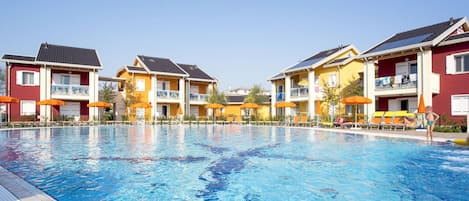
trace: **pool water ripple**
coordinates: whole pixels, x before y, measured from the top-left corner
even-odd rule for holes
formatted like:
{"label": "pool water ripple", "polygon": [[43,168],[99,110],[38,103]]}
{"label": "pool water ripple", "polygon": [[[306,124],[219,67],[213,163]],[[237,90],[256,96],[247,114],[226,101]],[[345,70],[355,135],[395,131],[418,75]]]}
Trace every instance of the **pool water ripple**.
{"label": "pool water ripple", "polygon": [[429,144],[414,140],[391,139],[347,133],[342,134],[299,128],[241,126],[131,126],[112,126],[58,128],[0,131],[0,165],[8,169],[59,200],[285,200],[468,200],[469,172],[469,150],[453,147],[448,144]]}

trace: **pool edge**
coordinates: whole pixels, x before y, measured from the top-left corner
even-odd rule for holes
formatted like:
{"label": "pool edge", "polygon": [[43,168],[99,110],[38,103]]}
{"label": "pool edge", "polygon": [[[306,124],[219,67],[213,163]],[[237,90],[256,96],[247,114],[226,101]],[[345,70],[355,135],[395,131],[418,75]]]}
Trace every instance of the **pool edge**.
{"label": "pool edge", "polygon": [[35,187],[23,179],[4,168],[4,167],[0,166],[0,185],[2,186],[12,194],[19,200],[27,200],[50,201],[54,201],[56,200],[44,192]]}

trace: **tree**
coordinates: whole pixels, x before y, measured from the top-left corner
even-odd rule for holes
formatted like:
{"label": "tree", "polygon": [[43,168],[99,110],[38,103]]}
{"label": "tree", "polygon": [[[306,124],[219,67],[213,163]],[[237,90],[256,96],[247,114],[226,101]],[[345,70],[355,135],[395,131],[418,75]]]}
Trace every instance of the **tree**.
{"label": "tree", "polygon": [[336,86],[332,86],[327,82],[323,80],[323,83],[326,83],[323,88],[324,100],[324,105],[325,103],[329,111],[332,107],[332,114],[329,114],[330,118],[331,116],[331,121],[335,114],[335,108],[337,104],[338,106],[339,100],[338,88]]}
{"label": "tree", "polygon": [[[104,82],[106,83],[102,84],[101,88],[99,91],[99,100],[105,102],[109,103],[113,103],[116,96],[115,87],[110,83]],[[113,118],[113,114],[111,113],[109,113],[109,109],[105,109],[104,111],[103,118],[105,120],[112,120]],[[114,107],[113,110],[114,112]]]}
{"label": "tree", "polygon": [[5,70],[2,68],[0,68],[0,95],[6,95],[6,86],[5,77],[6,79],[5,74]]}
{"label": "tree", "polygon": [[127,118],[128,119],[129,119],[130,111],[130,107],[134,104],[135,104],[137,99],[136,98],[134,94],[134,88],[132,80],[131,81],[130,79],[125,82],[125,96],[124,103],[126,110],[125,110]]}
{"label": "tree", "polygon": [[[260,85],[254,85],[250,90],[250,91],[243,101],[246,103],[255,103],[259,105],[263,104],[268,101],[268,97],[262,93],[264,92],[263,91]],[[256,108],[256,117],[258,116],[258,112]]]}
{"label": "tree", "polygon": [[227,102],[226,96],[225,96],[223,92],[221,92],[219,93],[215,88],[214,90],[210,90],[210,91],[207,97],[207,102],[210,103],[226,104]]}

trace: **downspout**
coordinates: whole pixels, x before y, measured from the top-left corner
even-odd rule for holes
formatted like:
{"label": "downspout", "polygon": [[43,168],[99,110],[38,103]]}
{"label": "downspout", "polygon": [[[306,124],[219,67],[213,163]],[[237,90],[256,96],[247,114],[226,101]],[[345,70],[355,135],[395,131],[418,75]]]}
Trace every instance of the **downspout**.
{"label": "downspout", "polygon": [[[11,65],[10,63],[6,63],[7,71],[7,76],[6,74],[7,79],[8,80],[6,80],[8,84],[7,89],[7,94],[5,95],[10,96],[11,94],[11,76],[10,74],[11,72],[10,67],[11,69]],[[6,118],[7,122],[9,122],[11,115],[11,107],[10,105],[12,104],[7,104],[7,112],[8,110]]]}

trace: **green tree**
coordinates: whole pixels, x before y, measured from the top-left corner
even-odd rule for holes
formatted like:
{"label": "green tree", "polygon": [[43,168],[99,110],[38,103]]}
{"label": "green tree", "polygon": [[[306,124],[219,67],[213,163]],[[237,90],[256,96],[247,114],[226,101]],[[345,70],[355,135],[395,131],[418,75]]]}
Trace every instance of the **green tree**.
{"label": "green tree", "polygon": [[215,88],[214,90],[210,90],[208,95],[207,98],[207,102],[210,103],[226,104],[227,102],[227,100],[225,94],[222,92],[218,92]]}
{"label": "green tree", "polygon": [[0,95],[6,95],[6,86],[5,77],[6,79],[5,74],[5,70],[2,68],[0,68]]}
{"label": "green tree", "polygon": [[[255,103],[259,105],[266,103],[268,101],[268,97],[267,96],[263,94],[263,91],[260,85],[254,85],[250,90],[250,91],[243,101],[246,103]],[[258,117],[258,112],[256,108],[255,113],[256,111],[256,117]]]}
{"label": "green tree", "polygon": [[328,120],[332,120],[333,119],[335,115],[334,110],[335,112],[335,107],[337,106],[339,102],[339,98],[338,89],[336,86],[332,86],[327,82],[323,80],[323,83],[326,83],[323,88],[324,100],[324,105],[325,103],[328,109],[333,108],[332,113],[333,114],[329,114],[330,119]]}
{"label": "green tree", "polygon": [[[101,85],[101,89],[99,91],[99,100],[105,102],[109,103],[113,103],[116,96],[115,87],[110,83],[106,82]],[[114,119],[113,116],[112,112],[110,110],[114,111],[114,108],[105,108],[103,114],[103,120],[110,120]]]}
{"label": "green tree", "polygon": [[129,118],[130,120],[130,107],[134,104],[135,104],[137,100],[134,94],[134,86],[132,80],[131,81],[130,79],[125,82],[125,86],[124,88],[125,92],[125,96],[124,103],[126,109],[125,112],[128,120]]}

